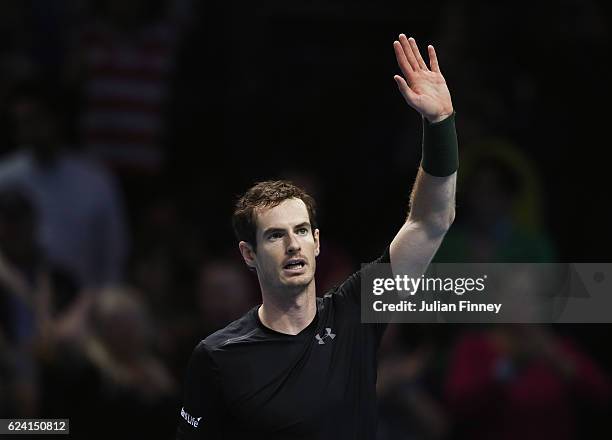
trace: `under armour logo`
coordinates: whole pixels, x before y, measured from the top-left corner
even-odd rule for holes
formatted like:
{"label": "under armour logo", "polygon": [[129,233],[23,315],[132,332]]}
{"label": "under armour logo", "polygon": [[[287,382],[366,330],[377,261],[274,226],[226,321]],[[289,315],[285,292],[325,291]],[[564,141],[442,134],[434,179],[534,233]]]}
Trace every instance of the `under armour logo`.
{"label": "under armour logo", "polygon": [[325,334],[322,336],[321,337],[318,333],[314,336],[317,340],[319,345],[323,345],[325,344],[324,339],[328,337],[331,339],[334,339],[336,335],[332,333],[332,329],[330,328],[325,328],[326,334]]}

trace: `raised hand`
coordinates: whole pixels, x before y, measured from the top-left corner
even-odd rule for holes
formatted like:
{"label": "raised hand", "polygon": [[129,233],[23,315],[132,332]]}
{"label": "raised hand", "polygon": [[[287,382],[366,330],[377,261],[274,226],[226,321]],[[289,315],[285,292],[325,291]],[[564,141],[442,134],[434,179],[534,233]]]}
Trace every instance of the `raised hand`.
{"label": "raised hand", "polygon": [[429,44],[428,49],[430,64],[429,69],[420,53],[416,41],[412,38],[407,38],[404,34],[400,34],[399,41],[394,41],[394,48],[398,64],[404,76],[395,75],[394,78],[406,102],[431,122],[441,121],[453,113],[453,108],[450,93],[440,69],[434,47]]}

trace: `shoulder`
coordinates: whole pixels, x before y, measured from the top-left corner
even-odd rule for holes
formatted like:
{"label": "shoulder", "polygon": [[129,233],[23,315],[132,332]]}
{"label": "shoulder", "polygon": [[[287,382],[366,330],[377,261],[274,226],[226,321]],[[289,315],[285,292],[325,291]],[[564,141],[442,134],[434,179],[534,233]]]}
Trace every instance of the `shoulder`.
{"label": "shoulder", "polygon": [[346,297],[355,300],[360,296],[362,279],[368,279],[376,275],[392,277],[390,266],[390,259],[389,246],[387,246],[381,255],[376,259],[367,264],[363,264],[360,270],[356,271],[351,275],[342,283],[325,294],[324,298],[333,297]]}
{"label": "shoulder", "polygon": [[253,316],[257,308],[253,308],[241,317],[219,330],[210,335],[201,341],[198,347],[202,346],[201,350],[206,350],[210,353],[239,343],[246,342],[255,336],[260,331]]}

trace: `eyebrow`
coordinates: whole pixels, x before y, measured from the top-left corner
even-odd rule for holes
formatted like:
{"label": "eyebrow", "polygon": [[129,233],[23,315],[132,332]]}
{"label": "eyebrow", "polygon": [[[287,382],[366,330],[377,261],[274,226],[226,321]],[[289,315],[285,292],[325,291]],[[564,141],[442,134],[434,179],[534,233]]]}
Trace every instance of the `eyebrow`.
{"label": "eyebrow", "polygon": [[[267,229],[263,231],[263,236],[267,236],[271,233],[278,232],[283,232],[286,230],[283,228],[277,228],[273,227]],[[301,228],[302,227],[306,227],[311,228],[310,222],[306,221],[294,226],[293,229]]]}

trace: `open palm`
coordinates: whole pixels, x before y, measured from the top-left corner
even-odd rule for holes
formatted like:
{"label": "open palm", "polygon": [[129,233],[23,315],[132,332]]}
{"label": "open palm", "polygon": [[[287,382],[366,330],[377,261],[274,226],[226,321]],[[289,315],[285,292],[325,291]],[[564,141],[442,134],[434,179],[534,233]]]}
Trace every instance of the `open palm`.
{"label": "open palm", "polygon": [[421,55],[415,40],[407,37],[400,33],[399,40],[393,43],[398,64],[404,76],[397,75],[393,76],[406,102],[431,122],[436,122],[440,121],[453,113],[453,108],[450,93],[440,69],[434,47],[430,45],[428,49],[430,68],[426,64]]}

